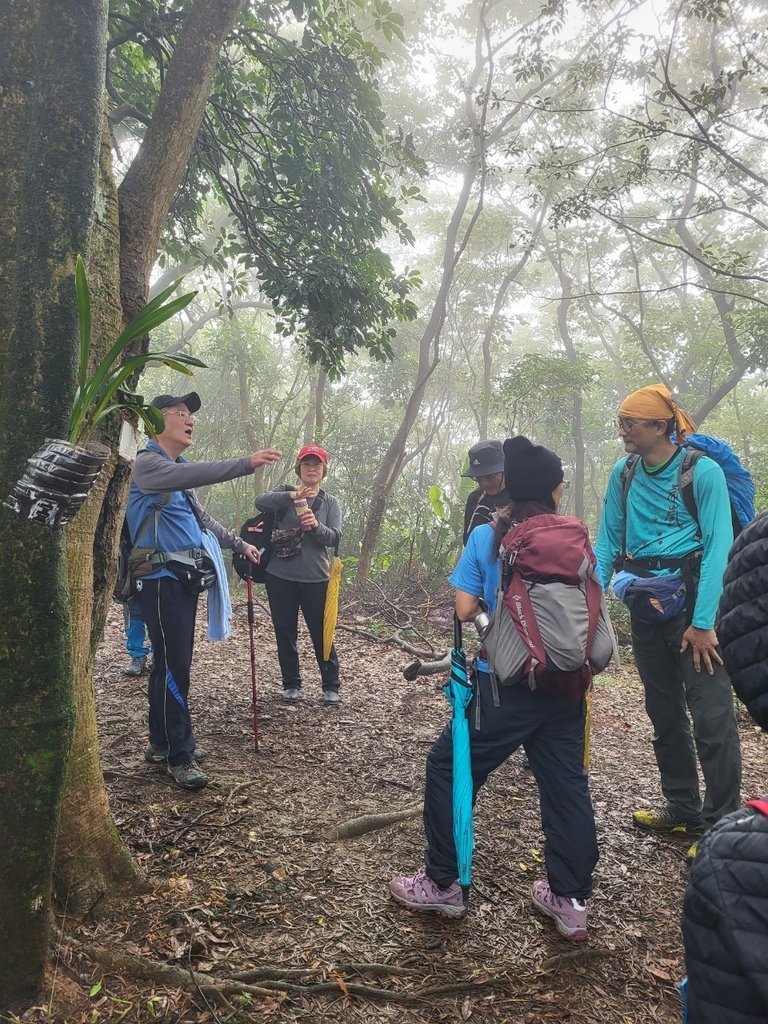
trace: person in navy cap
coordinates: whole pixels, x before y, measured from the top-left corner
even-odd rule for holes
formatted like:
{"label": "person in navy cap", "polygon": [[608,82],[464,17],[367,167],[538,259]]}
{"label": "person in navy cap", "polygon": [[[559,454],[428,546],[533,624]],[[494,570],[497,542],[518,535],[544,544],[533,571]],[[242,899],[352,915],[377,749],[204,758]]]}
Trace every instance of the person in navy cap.
{"label": "person in navy cap", "polygon": [[462,542],[465,546],[470,534],[475,527],[491,522],[494,511],[509,504],[509,495],[506,489],[504,474],[504,456],[502,442],[495,440],[486,440],[478,443],[469,450],[469,468],[462,476],[474,479],[478,485],[468,496],[465,508],[463,537]]}
{"label": "person in navy cap", "polygon": [[[136,457],[126,514],[132,544],[144,550],[144,570],[135,581],[136,599],[146,623],[152,647],[153,666],[149,679],[149,744],[143,756],[148,763],[165,764],[177,785],[188,790],[202,789],[210,780],[198,765],[205,751],[196,746],[189,707],[190,680],[199,592],[195,584],[197,569],[212,562],[207,546],[229,548],[258,563],[259,551],[229,531],[209,515],[195,496],[193,488],[223,482],[252,474],[257,467],[270,465],[280,458],[280,450],[269,448],[236,458],[203,462],[187,462],[182,455],[193,444],[196,416],[202,404],[199,395],[194,392],[181,396],[159,395],[150,404],[162,412],[164,427]],[[216,572],[216,589],[227,582],[222,573]],[[214,583],[214,576],[206,576],[207,587]],[[211,593],[208,603],[209,616],[211,609]]]}

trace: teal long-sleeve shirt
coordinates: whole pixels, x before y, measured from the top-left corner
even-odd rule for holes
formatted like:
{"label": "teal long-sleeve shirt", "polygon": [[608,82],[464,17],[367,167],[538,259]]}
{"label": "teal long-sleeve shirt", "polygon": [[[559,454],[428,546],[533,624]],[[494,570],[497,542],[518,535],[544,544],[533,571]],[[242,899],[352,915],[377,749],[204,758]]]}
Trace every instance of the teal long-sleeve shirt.
{"label": "teal long-sleeve shirt", "polygon": [[[696,464],[693,476],[693,490],[698,512],[698,525],[686,509],[679,488],[679,471],[682,454],[680,450],[662,471],[649,473],[641,461],[634,474],[627,497],[626,512],[626,553],[638,558],[657,557],[677,558],[702,550],[701,573],[692,623],[696,628],[709,629],[714,626],[728,554],[733,540],[730,500],[723,470],[711,458],[701,457]],[[595,547],[603,588],[607,589],[611,579],[615,560],[624,550],[624,514],[620,475],[627,458],[622,458],[613,468],[604,500],[603,514]],[[667,575],[675,570],[657,570],[654,575]]]}

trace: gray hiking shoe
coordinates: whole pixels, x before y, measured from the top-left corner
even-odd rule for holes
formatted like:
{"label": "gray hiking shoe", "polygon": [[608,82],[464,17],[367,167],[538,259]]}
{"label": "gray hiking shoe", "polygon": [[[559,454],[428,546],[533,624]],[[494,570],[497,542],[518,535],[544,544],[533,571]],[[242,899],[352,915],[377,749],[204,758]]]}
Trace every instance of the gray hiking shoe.
{"label": "gray hiking shoe", "polygon": [[[144,752],[144,758],[147,763],[154,764],[164,764],[167,760],[168,752],[168,748],[157,745],[150,742]],[[207,751],[203,748],[195,747],[192,757],[193,761],[198,762],[203,760],[207,755]]]}
{"label": "gray hiking shoe", "polygon": [[147,659],[146,655],[141,657],[131,657],[123,668],[123,674],[136,677],[140,676],[146,671],[147,665]]}
{"label": "gray hiking shoe", "polygon": [[338,704],[340,701],[340,697],[338,691],[334,690],[324,690],[323,700],[325,704]]}
{"label": "gray hiking shoe", "polygon": [[182,788],[190,790],[199,790],[207,785],[209,780],[207,775],[199,768],[195,762],[188,763],[176,766],[168,766],[168,770],[176,783]]}
{"label": "gray hiking shoe", "polygon": [[300,698],[300,692],[299,688],[291,687],[293,688],[287,688],[283,690],[283,700],[289,702],[297,702]]}

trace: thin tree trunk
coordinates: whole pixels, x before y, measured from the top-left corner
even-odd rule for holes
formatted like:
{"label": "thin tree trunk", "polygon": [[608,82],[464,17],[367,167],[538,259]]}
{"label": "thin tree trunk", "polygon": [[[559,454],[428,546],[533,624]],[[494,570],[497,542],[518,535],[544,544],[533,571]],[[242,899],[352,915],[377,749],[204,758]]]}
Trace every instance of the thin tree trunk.
{"label": "thin tree trunk", "polygon": [[[560,282],[561,295],[557,309],[557,317],[559,332],[567,357],[574,364],[578,359],[578,351],[571,336],[569,324],[569,314],[572,301],[573,285],[571,277],[565,270],[558,239],[557,247],[553,248],[545,239],[545,249]],[[580,518],[584,518],[585,448],[582,421],[583,400],[580,393],[575,393],[572,401],[571,422],[574,451],[574,514]]]}
{"label": "thin tree trunk", "polygon": [[[385,454],[373,483],[371,499],[362,540],[356,578],[360,582],[368,577],[387,506],[387,501],[405,459],[407,441],[420,409],[428,382],[439,362],[441,334],[446,315],[448,300],[458,264],[482,210],[485,169],[485,122],[487,103],[482,105],[481,123],[477,124],[475,89],[487,61],[479,41],[476,62],[471,84],[465,90],[465,107],[469,123],[474,126],[475,147],[467,163],[459,196],[446,232],[441,282],[429,321],[419,343],[419,357],[415,382],[398,429]],[[460,243],[459,234],[478,174],[481,179],[480,194],[469,222],[464,228]],[[478,29],[479,40],[485,38],[484,29]],[[489,73],[486,85],[486,92],[490,89],[491,77]]]}
{"label": "thin tree trunk", "polygon": [[[0,9],[0,63],[4,76],[0,114],[0,175],[4,192],[0,215],[0,498],[23,471],[25,460],[47,436],[64,436],[73,395],[77,352],[77,319],[73,280],[74,253],[88,253],[96,184],[106,46],[106,0],[15,0]],[[74,714],[68,602],[62,533],[36,526],[3,510],[0,514],[0,704],[4,732],[0,753],[0,836],[0,932],[4,944],[0,960],[0,1005],[3,1010],[30,1004],[39,992],[48,951],[54,847]]]}
{"label": "thin tree trunk", "polygon": [[121,246],[120,254],[121,292],[123,316],[130,320],[146,304],[151,270],[155,261],[160,237],[174,197],[182,181],[197,138],[211,90],[218,56],[237,19],[244,0],[194,0],[185,16],[182,30],[166,73],[161,94],[140,148],[119,189]]}

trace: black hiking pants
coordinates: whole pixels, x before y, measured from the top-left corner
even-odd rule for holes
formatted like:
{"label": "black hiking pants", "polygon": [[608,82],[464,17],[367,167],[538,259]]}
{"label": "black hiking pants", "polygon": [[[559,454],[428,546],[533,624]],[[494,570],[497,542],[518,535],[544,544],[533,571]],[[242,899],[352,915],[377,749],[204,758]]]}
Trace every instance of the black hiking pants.
{"label": "black hiking pants", "polygon": [[[586,701],[552,698],[531,690],[525,683],[498,687],[500,707],[494,707],[490,676],[480,671],[475,678],[475,694],[468,708],[474,800],[488,776],[523,743],[539,789],[542,826],[545,836],[545,864],[551,890],[560,896],[584,900],[592,894],[592,871],[599,858],[594,818],[584,761]],[[452,739],[450,722],[428,753],[424,819],[427,847],[424,860],[428,876],[443,889],[457,879],[458,872],[453,833],[452,790]],[[477,719],[477,701],[480,700],[479,729]],[[507,859],[516,859],[513,849]]]}
{"label": "black hiking pants", "polygon": [[[682,819],[709,827],[722,817],[740,806],[741,760],[739,739],[729,676],[723,666],[715,664],[713,676],[704,669],[696,673],[691,648],[680,654],[682,635],[686,628],[686,614],[682,614],[666,622],[646,623],[631,615],[632,643],[636,665],[644,687],[646,710],[654,729],[653,746],[661,780],[661,789],[670,809]],[[697,769],[697,754],[705,784],[705,794],[702,804]]]}
{"label": "black hiking pants", "polygon": [[151,744],[168,749],[168,763],[174,766],[192,762],[195,747],[188,702],[198,596],[190,594],[177,579],[169,577],[156,578],[137,582],[137,598],[145,620],[151,642],[154,662],[148,685],[149,709],[149,736]]}
{"label": "black hiking pants", "polygon": [[265,577],[266,587],[277,645],[283,689],[301,688],[300,666],[297,643],[299,609],[302,612],[309,632],[320,671],[323,690],[339,690],[339,665],[335,647],[332,645],[328,661],[323,660],[323,619],[328,581],[308,583],[285,580],[266,572]]}

